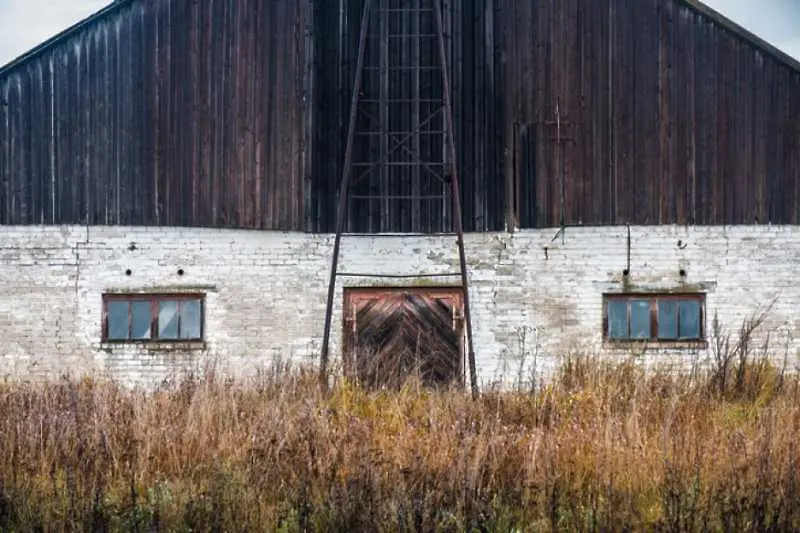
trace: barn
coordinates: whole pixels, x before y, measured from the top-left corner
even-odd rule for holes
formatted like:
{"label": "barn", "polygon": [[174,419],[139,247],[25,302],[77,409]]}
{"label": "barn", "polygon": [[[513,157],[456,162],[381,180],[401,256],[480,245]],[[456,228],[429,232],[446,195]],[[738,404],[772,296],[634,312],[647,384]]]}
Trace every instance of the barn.
{"label": "barn", "polygon": [[231,375],[250,375],[280,360],[346,370],[365,382],[379,383],[416,369],[427,379],[485,388],[510,379],[546,377],[566,354],[581,352],[613,357],[632,353],[646,364],[693,365],[712,357],[720,339],[754,317],[761,319],[759,347],[795,362],[800,353],[800,63],[695,0],[118,0],[0,69],[0,329],[5,339],[1,369],[7,377],[106,375],[131,383],[154,382],[212,366]]}

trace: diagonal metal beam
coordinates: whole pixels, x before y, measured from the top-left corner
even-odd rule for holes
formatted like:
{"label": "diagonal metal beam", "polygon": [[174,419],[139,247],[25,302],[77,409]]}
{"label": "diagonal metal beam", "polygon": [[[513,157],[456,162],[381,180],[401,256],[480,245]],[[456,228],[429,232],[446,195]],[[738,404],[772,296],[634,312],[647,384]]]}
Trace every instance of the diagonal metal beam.
{"label": "diagonal metal beam", "polygon": [[[444,177],[433,169],[422,157],[418,152],[411,149],[407,146],[407,140],[412,136],[419,132],[423,127],[442,112],[444,108],[442,107],[430,114],[428,118],[409,132],[385,132],[394,144],[391,150],[386,155],[381,162],[376,163],[361,174],[353,181],[351,185],[355,185],[361,181],[366,177],[376,168],[386,164],[389,156],[399,148],[414,158],[415,162],[428,171],[441,183],[445,183]],[[373,123],[381,124],[372,114],[362,109],[362,113]],[[408,134],[399,140],[395,139],[402,133]]]}
{"label": "diagonal metal beam", "polygon": [[[354,185],[361,181],[375,169],[384,165],[388,160],[391,155],[395,152],[426,125],[442,112],[443,107],[432,113],[426,120],[425,120],[412,130],[406,133],[406,135],[399,140],[395,146],[384,155],[380,160],[358,176],[353,182]],[[363,110],[361,111],[371,120],[377,122],[371,114]],[[390,136],[395,135],[398,133],[386,132]]]}
{"label": "diagonal metal beam", "polygon": [[469,298],[468,279],[464,246],[462,214],[459,182],[454,135],[454,124],[450,96],[450,85],[447,56],[444,38],[444,31],[441,8],[441,0],[432,0],[434,4],[434,12],[438,35],[440,62],[441,61],[445,119],[447,132],[446,138],[450,154],[452,196],[454,225],[456,230],[462,281],[464,304],[464,308],[468,345],[468,360],[473,399],[478,396],[475,357]]}
{"label": "diagonal metal beam", "polygon": [[362,16],[356,66],[352,96],[347,138],[342,173],[342,180],[340,188],[336,222],[336,232],[330,274],[321,356],[320,378],[325,389],[327,389],[327,374],[329,354],[330,331],[332,318],[332,313],[341,240],[345,217],[350,175],[352,167],[352,155],[357,114],[358,99],[362,76],[364,59],[372,0],[365,0]]}
{"label": "diagonal metal beam", "polygon": [[[460,267],[458,273],[440,274],[436,276],[459,276],[461,281],[460,289],[468,347],[468,362],[472,395],[477,396],[477,380],[466,261],[464,245],[462,212],[453,115],[450,91],[450,83],[441,0],[430,0],[435,20],[435,34],[431,36],[438,38],[439,67],[442,74],[442,107],[431,113],[429,117],[420,122],[417,109],[415,116],[416,127],[411,131],[390,131],[386,124],[390,117],[384,117],[379,121],[384,142],[379,162],[353,163],[353,155],[359,111],[372,121],[374,117],[365,110],[359,108],[365,65],[365,49],[367,44],[373,0],[365,0],[361,21],[353,88],[336,218],[336,232],[331,265],[321,357],[320,375],[324,388],[328,386],[327,378],[331,323],[342,236],[346,220],[348,198],[357,198],[348,191],[352,185],[367,176],[376,168],[404,164],[399,162],[389,163],[391,155],[401,149],[416,158],[417,169],[425,168],[446,185],[446,181],[431,167],[437,165],[447,166],[449,157],[450,177],[450,192]],[[423,127],[442,113],[444,125],[435,132],[443,137],[444,149],[440,151],[442,159],[424,161],[417,145],[413,151],[407,146],[408,140],[420,135]],[[386,199],[423,198],[416,193],[411,195],[403,194],[389,194]],[[376,277],[374,273],[343,273],[338,276]],[[353,180],[353,167],[367,165],[367,169]],[[383,86],[379,102],[388,105],[393,97],[383,98],[388,94]],[[418,78],[420,70],[432,68],[418,66],[414,68]],[[420,95],[418,87],[415,94],[418,109]],[[397,278],[423,276],[418,274],[397,276]],[[447,194],[443,192],[443,203]],[[383,274],[379,277],[393,277]],[[463,382],[463,369],[460,373]],[[435,48],[430,51],[436,55]],[[390,139],[393,146],[388,145]]]}

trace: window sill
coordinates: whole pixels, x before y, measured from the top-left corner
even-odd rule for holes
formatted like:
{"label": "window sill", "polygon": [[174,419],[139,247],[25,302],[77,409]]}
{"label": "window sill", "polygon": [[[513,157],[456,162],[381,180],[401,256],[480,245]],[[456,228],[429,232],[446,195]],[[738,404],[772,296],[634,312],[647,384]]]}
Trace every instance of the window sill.
{"label": "window sill", "polygon": [[203,341],[104,341],[100,343],[100,349],[109,352],[118,349],[135,349],[153,352],[173,352],[202,351],[207,348],[207,343]]}
{"label": "window sill", "polygon": [[706,349],[708,346],[708,340],[679,341],[647,340],[616,340],[604,339],[603,344],[603,348],[637,348],[654,349],[659,350],[663,349],[668,350],[685,350]]}

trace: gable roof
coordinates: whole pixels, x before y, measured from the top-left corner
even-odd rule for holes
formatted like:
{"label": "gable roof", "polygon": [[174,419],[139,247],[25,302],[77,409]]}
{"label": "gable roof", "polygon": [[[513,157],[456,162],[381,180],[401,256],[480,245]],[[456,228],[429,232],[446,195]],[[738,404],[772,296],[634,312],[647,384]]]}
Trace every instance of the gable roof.
{"label": "gable roof", "polygon": [[49,50],[78,33],[83,29],[115,13],[125,6],[136,0],[112,0],[110,4],[96,12],[81,20],[31,49],[4,65],[0,65],[0,77],[37,56]]}
{"label": "gable roof", "polygon": [[[767,55],[772,57],[796,72],[800,74],[800,60],[794,58],[705,4],[698,0],[665,0],[686,6],[728,31],[738,38],[742,39]],[[0,68],[0,77],[42,53],[54,47],[86,27],[115,13],[123,7],[132,3],[137,0],[112,0],[109,5],[61,32],[13,60]]]}
{"label": "gable roof", "polygon": [[675,0],[678,4],[682,4],[706,17],[723,28],[730,31],[733,35],[745,41],[766,54],[771,56],[797,72],[800,73],[800,60],[796,59],[730,19],[705,4],[699,0]]}

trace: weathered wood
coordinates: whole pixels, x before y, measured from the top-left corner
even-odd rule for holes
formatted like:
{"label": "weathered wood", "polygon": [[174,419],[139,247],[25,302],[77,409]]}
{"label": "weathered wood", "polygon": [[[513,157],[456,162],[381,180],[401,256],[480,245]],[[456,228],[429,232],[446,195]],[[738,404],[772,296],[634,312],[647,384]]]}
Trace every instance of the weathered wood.
{"label": "weathered wood", "polygon": [[0,70],[0,193],[0,221],[5,224],[72,223],[214,226],[274,229],[301,229],[303,222],[302,120],[305,11],[303,2],[248,0],[129,0],[118,2],[91,20],[30,55]]}
{"label": "weathered wood", "polygon": [[[800,64],[693,0],[452,0],[444,1],[465,231],[502,230],[510,220],[529,228],[561,224],[561,191],[564,187],[564,220],[570,224],[697,224],[800,223]],[[353,62],[361,0],[324,1],[312,0],[124,0],[0,70],[0,223],[185,225],[319,231],[333,231]],[[366,230],[439,232],[452,229],[452,212],[432,202],[406,201],[388,205],[366,204],[354,219]],[[438,188],[410,170],[397,170],[408,177],[394,192],[410,196],[434,196]],[[557,102],[567,122],[563,184],[551,123]],[[437,48],[423,43],[417,52],[402,43],[383,47],[402,61],[434,61]],[[428,81],[423,74],[417,82],[403,76],[396,88],[403,94],[424,95]],[[409,13],[395,29],[400,32],[426,31],[426,23]],[[430,154],[443,151],[440,140],[418,145]],[[387,117],[399,124],[411,124],[413,112]],[[394,7],[420,5],[413,0],[391,0]],[[367,193],[390,191],[385,181]]]}
{"label": "weathered wood", "polygon": [[[800,223],[800,208],[797,200],[800,177],[800,110],[800,64],[695,2],[680,0],[535,0],[530,10],[508,1],[500,18],[511,17],[516,22],[503,24],[507,54],[505,90],[507,119],[530,125],[538,134],[535,156],[536,196],[521,198],[518,216],[525,226],[556,226],[560,224],[559,181],[556,144],[543,125],[553,118],[557,101],[575,126],[569,132],[575,143],[566,148],[566,223],[571,224],[687,224]],[[529,154],[519,154],[517,161],[530,159]],[[504,144],[514,146],[511,136]],[[520,143],[518,150],[531,149]]]}
{"label": "weathered wood", "polygon": [[462,300],[458,289],[413,290],[356,290],[345,293],[345,347],[344,358],[347,372],[358,379],[361,384],[369,387],[396,386],[412,374],[417,374],[426,385],[445,385],[461,382],[463,378],[463,319]]}

